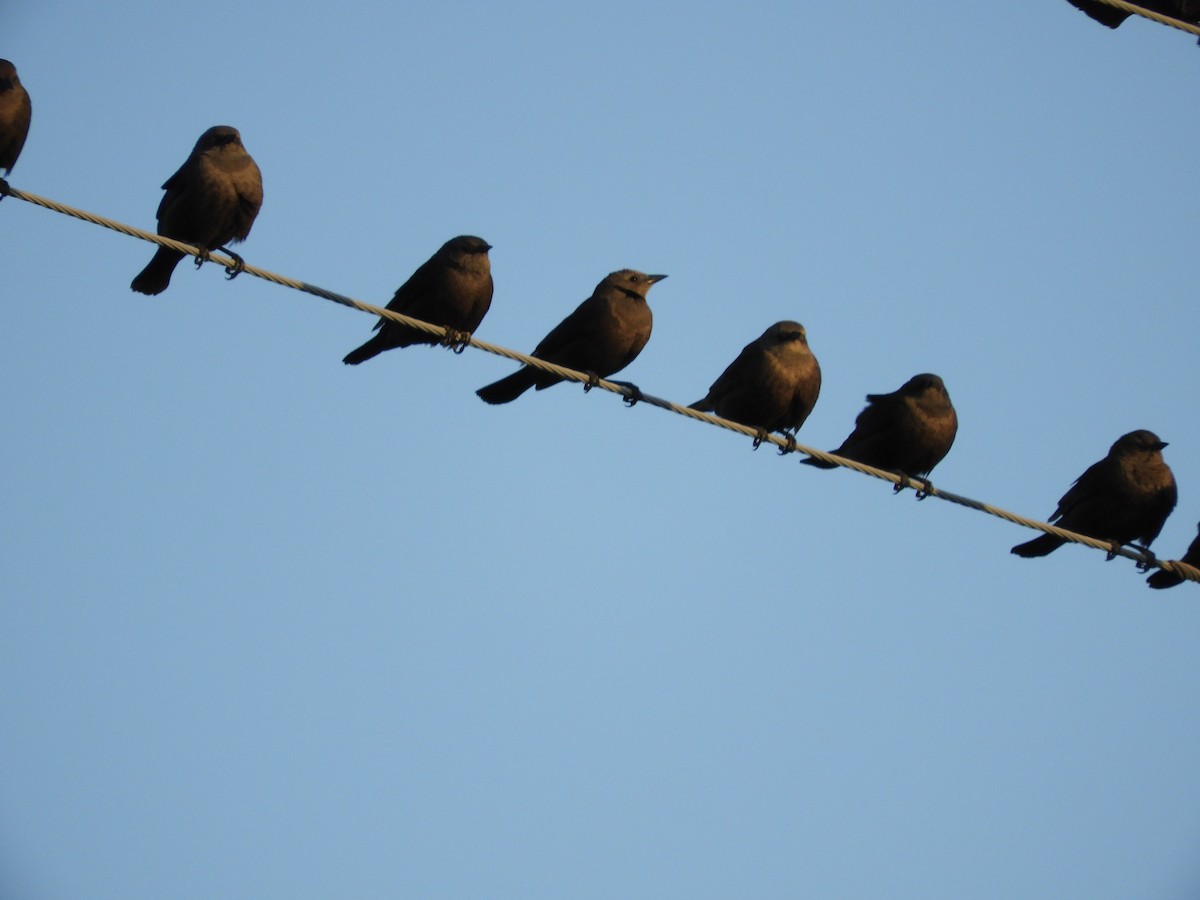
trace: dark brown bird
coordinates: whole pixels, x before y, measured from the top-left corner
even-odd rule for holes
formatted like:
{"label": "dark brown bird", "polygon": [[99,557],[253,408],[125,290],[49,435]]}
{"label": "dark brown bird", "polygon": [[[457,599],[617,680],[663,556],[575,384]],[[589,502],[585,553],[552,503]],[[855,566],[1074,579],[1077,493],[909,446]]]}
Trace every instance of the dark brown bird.
{"label": "dark brown bird", "polygon": [[776,431],[793,436],[809,416],[818,398],[821,386],[821,368],[809,348],[804,327],[795,321],[781,321],[771,326],[758,338],[747,345],[711,386],[705,397],[689,406],[693,409],[714,413],[719,416],[760,430],[763,435]]}
{"label": "dark brown bird", "polygon": [[[1147,577],[1147,584],[1156,589],[1163,589],[1175,586],[1182,583],[1185,579],[1179,575],[1161,569]],[[1197,526],[1198,533],[1189,546],[1180,561],[1185,563],[1195,568],[1200,568],[1200,522]]]}
{"label": "dark brown bird", "polygon": [[10,173],[20,154],[27,136],[31,119],[31,101],[18,76],[15,66],[8,60],[0,59],[0,168],[4,169],[6,174]]}
{"label": "dark brown bird", "polygon": [[[948,453],[955,439],[958,425],[957,416],[942,379],[937,375],[925,373],[914,376],[896,391],[886,394],[867,394],[867,404],[857,417],[854,430],[833,453],[880,469],[897,472],[912,478],[925,478]],[[834,468],[835,464],[809,457],[803,463],[821,468]]]}
{"label": "dark brown bird", "polygon": [[[1113,543],[1114,547],[1136,541],[1147,549],[1159,533],[1177,501],[1176,483],[1172,472],[1162,457],[1161,450],[1168,445],[1148,430],[1137,430],[1124,435],[1113,444],[1107,456],[1087,469],[1060,500],[1049,521],[1065,529]],[[1045,556],[1067,542],[1063,539],[1046,533],[1032,540],[1014,547],[1011,552],[1024,557]]]}
{"label": "dark brown bird", "polygon": [[[479,237],[463,235],[450,239],[399,287],[386,308],[405,315],[460,332],[472,333],[477,329],[490,307],[493,294],[493,284],[488,253],[492,246]],[[436,344],[444,340],[420,330],[381,318],[374,327],[379,333],[344,357],[343,363],[357,365],[389,349],[417,344]]]}
{"label": "dark brown bird", "polygon": [[[1130,0],[1147,10],[1194,24],[1200,23],[1200,0]],[[1095,0],[1067,0],[1074,6],[1105,26],[1115,29],[1133,14]]]}
{"label": "dark brown bird", "polygon": [[[654,284],[668,276],[625,269],[609,274],[599,283],[590,297],[584,301],[540,342],[531,355],[552,363],[603,378],[619,372],[635,359],[647,343],[652,331],[652,313],[646,301],[647,290]],[[496,404],[511,402],[532,387],[542,390],[564,380],[559,376],[525,366],[512,374],[477,391],[477,395],[487,403]]]}
{"label": "dark brown bird", "polygon": [[[260,170],[243,146],[238,130],[229,126],[214,126],[203,133],[185,162],[163,185],[165,192],[157,210],[158,234],[208,250],[222,250],[236,261],[230,276],[236,275],[243,263],[240,257],[223,245],[245,240],[262,205],[263,191]],[[159,246],[151,261],[130,285],[133,291],[150,295],[160,294],[168,287],[172,273],[185,254]]]}

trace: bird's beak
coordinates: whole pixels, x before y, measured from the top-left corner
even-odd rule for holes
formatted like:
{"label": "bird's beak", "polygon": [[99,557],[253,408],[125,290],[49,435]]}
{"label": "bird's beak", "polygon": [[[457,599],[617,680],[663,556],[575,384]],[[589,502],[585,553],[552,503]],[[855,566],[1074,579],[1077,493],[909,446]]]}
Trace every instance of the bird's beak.
{"label": "bird's beak", "polygon": [[666,274],[651,274],[646,276],[650,284],[656,283],[668,277]]}
{"label": "bird's beak", "polygon": [[1166,442],[1160,441],[1157,445],[1155,449],[1160,451],[1170,445]]}

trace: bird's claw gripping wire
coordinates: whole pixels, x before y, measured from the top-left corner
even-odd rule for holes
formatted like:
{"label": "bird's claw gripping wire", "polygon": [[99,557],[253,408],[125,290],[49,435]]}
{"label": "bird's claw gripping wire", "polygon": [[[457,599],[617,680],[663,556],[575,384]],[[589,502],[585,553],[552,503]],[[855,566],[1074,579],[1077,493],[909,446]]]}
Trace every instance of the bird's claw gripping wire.
{"label": "bird's claw gripping wire", "polygon": [[896,470],[892,474],[898,475],[899,481],[894,485],[893,493],[898,494],[908,487],[912,486],[915,492],[915,496],[918,502],[931,496],[933,488],[932,482],[928,479],[922,479],[911,476],[901,471]]}
{"label": "bird's claw gripping wire", "polygon": [[623,397],[623,401],[626,406],[631,408],[644,398],[644,394],[637,385],[631,382],[621,381],[614,381],[613,383],[624,389]]}
{"label": "bird's claw gripping wire", "polygon": [[233,260],[233,265],[225,267],[225,272],[228,280],[232,280],[245,269],[245,262],[241,256],[222,246],[218,248]]}
{"label": "bird's claw gripping wire", "polygon": [[470,344],[471,336],[471,332],[459,331],[447,327],[445,333],[440,341],[441,345],[446,347],[456,354],[462,354]]}
{"label": "bird's claw gripping wire", "polygon": [[197,269],[201,268],[204,263],[210,261],[211,257],[207,248],[200,248],[200,252],[196,256],[194,262],[195,268]]}
{"label": "bird's claw gripping wire", "polygon": [[1155,553],[1147,547],[1137,544],[1131,544],[1132,547],[1142,553],[1144,558],[1136,562],[1137,571],[1146,572],[1159,565]]}
{"label": "bird's claw gripping wire", "polygon": [[760,427],[756,429],[756,433],[753,442],[752,449],[757,451],[763,442],[769,440],[769,434],[764,428]]}
{"label": "bird's claw gripping wire", "polygon": [[587,393],[593,388],[599,386],[600,378],[594,371],[588,371],[584,374],[588,375],[584,384],[584,392]]}
{"label": "bird's claw gripping wire", "polygon": [[778,448],[778,455],[786,455],[797,451],[797,443],[794,435],[788,432],[784,432],[785,446]]}

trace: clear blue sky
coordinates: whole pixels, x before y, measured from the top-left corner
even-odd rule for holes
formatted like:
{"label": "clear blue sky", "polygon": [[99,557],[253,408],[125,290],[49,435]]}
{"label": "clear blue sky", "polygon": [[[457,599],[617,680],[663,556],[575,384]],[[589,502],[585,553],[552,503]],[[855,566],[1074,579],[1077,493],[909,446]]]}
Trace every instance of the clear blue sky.
{"label": "clear blue sky", "polygon": [[[128,290],[151,246],[11,199],[0,204],[3,532],[0,537],[0,896],[25,900],[192,897],[583,897],[1059,898],[1184,900],[1200,894],[1200,594],[1194,584],[1152,593],[1130,563],[1072,546],[1037,561],[1008,554],[1029,531],[843,471],[817,472],[717,429],[567,385],[491,409],[472,394],[512,365],[482,353],[409,348],[350,369],[339,360],[370,334],[370,317],[254,279],[181,265],[167,294],[149,299]],[[0,55],[14,61],[34,99],[33,127],[12,185],[150,228],[161,186],[209,125],[234,124],[264,172],[265,206],[242,252],[253,263],[379,304],[449,236],[474,232],[494,244],[495,303],[478,336],[527,351],[611,269],[670,273],[651,293],[656,332],[625,376],[661,397],[693,402],[745,343],[781,318],[804,322],[826,381],[801,441],[836,447],[869,393],[892,390],[917,371],[942,374],[961,415],[960,438],[934,479],[942,487],[1037,517],[1124,431],[1148,427],[1166,439],[1181,498],[1155,549],[1178,557],[1200,518],[1200,421],[1195,417],[1200,50],[1189,36],[1137,19],[1110,33],[1060,0],[981,3],[517,4],[67,4],[14,0],[0,14]]]}

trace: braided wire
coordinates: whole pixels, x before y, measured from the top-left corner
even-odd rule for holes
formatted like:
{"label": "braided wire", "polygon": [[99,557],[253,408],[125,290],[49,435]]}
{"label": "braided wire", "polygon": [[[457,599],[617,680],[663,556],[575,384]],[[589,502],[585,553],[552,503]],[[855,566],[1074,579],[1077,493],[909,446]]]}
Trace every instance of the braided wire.
{"label": "braided wire", "polygon": [[1122,0],[1099,0],[1099,2],[1129,13],[1141,16],[1164,25],[1178,29],[1200,37],[1200,26],[1155,12]]}
{"label": "braided wire", "polygon": [[[773,434],[644,393],[632,385],[596,378],[590,374],[563,367],[529,355],[374,305],[245,263],[241,271],[276,284],[306,293],[440,337],[448,345],[456,348],[468,346],[584,384],[585,390],[596,387],[623,397],[630,407],[640,402],[753,438],[756,444],[768,442],[778,447],[782,453],[798,452],[894,484],[897,490],[910,487],[917,491],[920,499],[931,496],[1104,552],[1111,557],[1119,555],[1134,561],[1142,568],[1158,567],[1200,584],[1200,570],[1178,560],[1160,560],[1151,553],[1124,546],[1114,547],[1111,543],[1071,531],[958,494],[940,489],[927,482],[890,471],[880,469],[797,443],[793,439]],[[232,272],[235,260],[30,193],[12,187],[0,178],[0,195],[7,195],[47,209],[190,255],[200,260],[210,259]],[[1103,0],[1115,4],[1123,0]]]}

